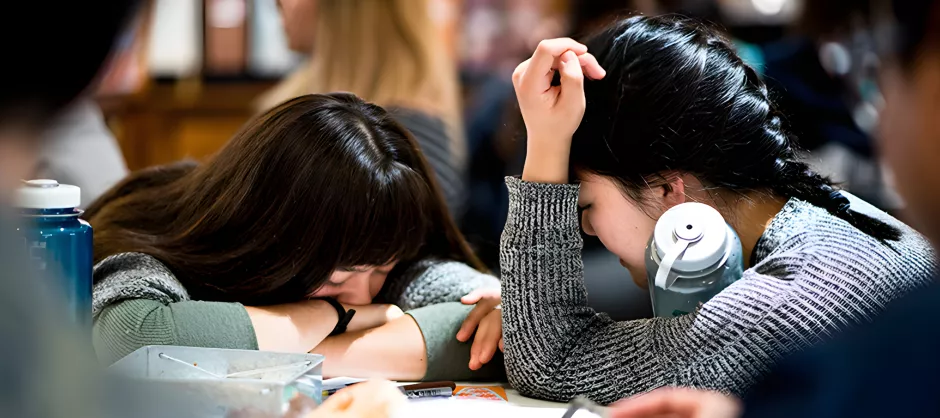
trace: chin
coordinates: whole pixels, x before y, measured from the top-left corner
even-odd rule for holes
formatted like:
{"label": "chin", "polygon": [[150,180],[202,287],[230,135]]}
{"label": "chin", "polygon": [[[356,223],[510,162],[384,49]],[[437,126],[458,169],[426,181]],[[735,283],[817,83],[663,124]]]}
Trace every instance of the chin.
{"label": "chin", "polygon": [[648,281],[644,270],[641,274],[637,274],[631,271],[631,277],[635,284],[639,287],[645,290],[649,290]]}

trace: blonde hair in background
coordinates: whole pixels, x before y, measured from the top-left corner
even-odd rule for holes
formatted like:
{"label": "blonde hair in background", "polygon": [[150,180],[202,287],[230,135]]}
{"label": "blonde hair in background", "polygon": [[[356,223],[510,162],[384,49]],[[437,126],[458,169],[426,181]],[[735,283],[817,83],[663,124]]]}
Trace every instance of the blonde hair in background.
{"label": "blonde hair in background", "polygon": [[292,98],[309,93],[350,92],[386,108],[398,107],[417,110],[440,118],[445,122],[451,141],[451,148],[457,164],[462,162],[466,152],[460,104],[460,95],[456,67],[448,46],[443,43],[441,30],[431,18],[428,0],[317,0],[315,25],[316,31],[312,56],[309,62],[261,98],[261,105],[266,109]]}

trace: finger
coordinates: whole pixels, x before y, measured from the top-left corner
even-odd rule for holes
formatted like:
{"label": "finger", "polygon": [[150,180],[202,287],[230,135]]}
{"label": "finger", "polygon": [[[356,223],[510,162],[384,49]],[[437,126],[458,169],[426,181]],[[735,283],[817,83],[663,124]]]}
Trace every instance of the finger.
{"label": "finger", "polygon": [[461,298],[461,303],[469,305],[476,304],[485,296],[485,292],[479,290],[475,290],[470,293],[466,295]]}
{"label": "finger", "polygon": [[495,341],[493,337],[491,321],[483,319],[480,324],[473,341],[470,352],[471,353],[469,366],[471,370],[476,370],[489,360],[484,361],[485,353],[489,340]]}
{"label": "finger", "polygon": [[493,321],[487,320],[481,326],[481,330],[484,335],[481,342],[481,347],[479,357],[480,364],[485,364],[491,361],[496,352],[499,340],[501,336],[501,328],[499,324],[491,325]]}
{"label": "finger", "polygon": [[354,398],[350,391],[344,390],[340,390],[327,398],[318,410],[324,409],[331,411],[340,411],[348,409]]}
{"label": "finger", "polygon": [[512,76],[512,80],[514,87],[518,87],[522,77],[527,69],[532,58],[527,59],[518,65],[514,71]]}
{"label": "finger", "polygon": [[521,78],[520,85],[527,93],[536,94],[547,91],[551,86],[552,71],[558,57],[559,57],[567,51],[572,51],[575,55],[580,55],[587,52],[587,47],[569,38],[558,38],[556,39],[544,40],[540,42],[528,65],[528,66]]}
{"label": "finger", "polygon": [[578,56],[579,61],[584,73],[588,78],[596,80],[603,79],[606,75],[606,70],[604,70],[593,55],[589,53],[586,53]]}
{"label": "finger", "polygon": [[370,381],[359,385],[355,385],[357,388],[353,396],[355,400],[347,411],[349,416],[369,416],[378,417],[393,416],[397,408],[405,401],[405,397],[396,385],[386,381]]}
{"label": "finger", "polygon": [[565,104],[566,103],[571,104],[584,101],[584,76],[578,57],[571,51],[565,53],[562,59],[561,78],[560,77],[561,92],[559,98],[559,103]]}
{"label": "finger", "polygon": [[499,348],[501,352],[505,352],[504,340],[505,339],[501,337],[499,340]]}
{"label": "finger", "polygon": [[460,329],[457,334],[457,340],[463,342],[468,341],[479,325],[481,320],[490,312],[491,312],[493,308],[480,305],[477,305],[468,315],[466,319],[463,322]]}

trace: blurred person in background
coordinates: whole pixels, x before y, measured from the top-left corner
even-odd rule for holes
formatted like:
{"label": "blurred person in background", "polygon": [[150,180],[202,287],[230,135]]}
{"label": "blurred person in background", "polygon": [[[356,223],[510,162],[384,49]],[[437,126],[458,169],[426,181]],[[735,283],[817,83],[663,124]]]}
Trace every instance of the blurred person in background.
{"label": "blurred person in background", "polygon": [[435,173],[450,211],[459,223],[465,211],[467,192],[466,165],[467,147],[464,137],[457,69],[437,27],[431,19],[427,0],[279,0],[287,40],[292,50],[310,55],[309,61],[261,99],[262,108],[268,109],[291,98],[310,93],[350,92],[389,110],[397,121],[413,133]]}
{"label": "blurred person in background", "polygon": [[100,108],[90,97],[73,104],[53,121],[51,125],[44,133],[37,163],[31,178],[56,179],[59,183],[78,186],[81,190],[81,207],[85,207],[128,174],[128,170],[118,142],[106,124]]}
{"label": "blurred person in background", "polygon": [[787,120],[798,138],[802,147],[808,151],[803,158],[822,174],[829,176],[847,190],[880,208],[896,215],[902,213],[903,203],[891,184],[890,174],[877,158],[878,147],[873,138],[875,121],[867,108],[852,108],[846,100],[853,92],[853,87],[847,84],[833,69],[838,69],[821,61],[819,48],[827,39],[845,32],[850,22],[845,21],[844,14],[852,0],[805,1],[802,13],[787,36],[762,46],[765,59],[765,78],[779,106],[787,110]]}
{"label": "blurred person in background", "polygon": [[[937,377],[940,373],[940,318],[940,286],[936,282],[897,302],[871,324],[858,328],[831,342],[794,356],[776,367],[766,380],[754,388],[742,403],[723,394],[685,389],[665,389],[624,401],[612,407],[611,417],[735,418],[742,413],[747,417],[940,417],[940,405],[937,401]],[[855,99],[852,105],[882,107],[878,140],[887,162],[896,175],[898,189],[913,223],[929,237],[935,246],[940,244],[940,170],[940,33],[940,0],[846,0],[835,2],[842,6],[841,14],[813,16],[826,27],[828,41],[837,41],[844,50],[848,64],[843,73]],[[831,27],[842,27],[841,36],[832,36]]]}
{"label": "blurred person in background", "polygon": [[93,355],[83,330],[71,328],[52,284],[59,281],[38,275],[24,264],[28,259],[25,246],[16,236],[17,215],[10,210],[12,191],[25,179],[33,176],[43,142],[43,131],[71,105],[88,91],[137,2],[130,0],[105,0],[92,3],[66,2],[52,5],[40,2],[19,2],[5,5],[3,15],[15,18],[20,24],[6,24],[0,30],[5,60],[0,76],[3,87],[0,91],[0,341],[0,379],[3,389],[0,393],[0,415],[12,417],[74,417],[101,416],[103,410],[97,391]]}
{"label": "blurred person in background", "polygon": [[[937,263],[929,243],[914,230],[856,197],[841,192],[797,158],[797,149],[757,73],[735,54],[733,45],[721,33],[693,19],[638,16],[613,23],[582,45],[568,39],[545,40],[513,77],[528,136],[528,152],[522,178],[507,177],[511,204],[501,247],[505,360],[510,383],[523,394],[561,401],[583,394],[603,403],[668,385],[692,386],[743,394],[780,359],[880,314],[886,304],[929,283]],[[617,256],[640,286],[646,287],[647,268],[643,252],[657,222],[666,210],[686,202],[700,202],[718,210],[740,238],[745,270],[740,278],[687,316],[616,322],[588,307],[582,272],[580,222],[585,233],[595,235]],[[560,72],[560,84],[552,83],[553,70]]]}
{"label": "blurred person in background", "polygon": [[483,262],[492,269],[498,269],[498,243],[505,221],[508,204],[508,195],[503,178],[520,170],[524,154],[524,142],[517,135],[521,122],[512,90],[510,77],[513,69],[541,39],[561,36],[564,30],[564,19],[557,9],[555,0],[468,0],[462,2],[465,19],[461,45],[461,81],[464,87],[466,132],[469,160],[469,202],[461,227]]}

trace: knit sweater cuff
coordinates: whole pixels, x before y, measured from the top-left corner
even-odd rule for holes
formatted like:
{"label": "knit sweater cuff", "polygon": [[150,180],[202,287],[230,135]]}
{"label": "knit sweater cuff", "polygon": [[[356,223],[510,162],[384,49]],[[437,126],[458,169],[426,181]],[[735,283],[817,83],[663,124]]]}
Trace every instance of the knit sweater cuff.
{"label": "knit sweater cuff", "polygon": [[527,182],[515,177],[507,177],[506,182],[510,197],[509,211],[502,241],[513,248],[524,248],[541,244],[549,244],[540,237],[551,236],[556,243],[568,243],[576,241],[580,244],[580,232],[578,206],[579,184],[550,184]]}
{"label": "knit sweater cuff", "polygon": [[471,342],[461,342],[456,339],[456,335],[465,319],[474,306],[455,302],[432,305],[406,312],[415,320],[425,340],[427,360],[427,370],[423,381],[448,380],[505,381],[505,371],[501,353],[498,349],[493,359],[479,370],[475,371],[469,369]]}

